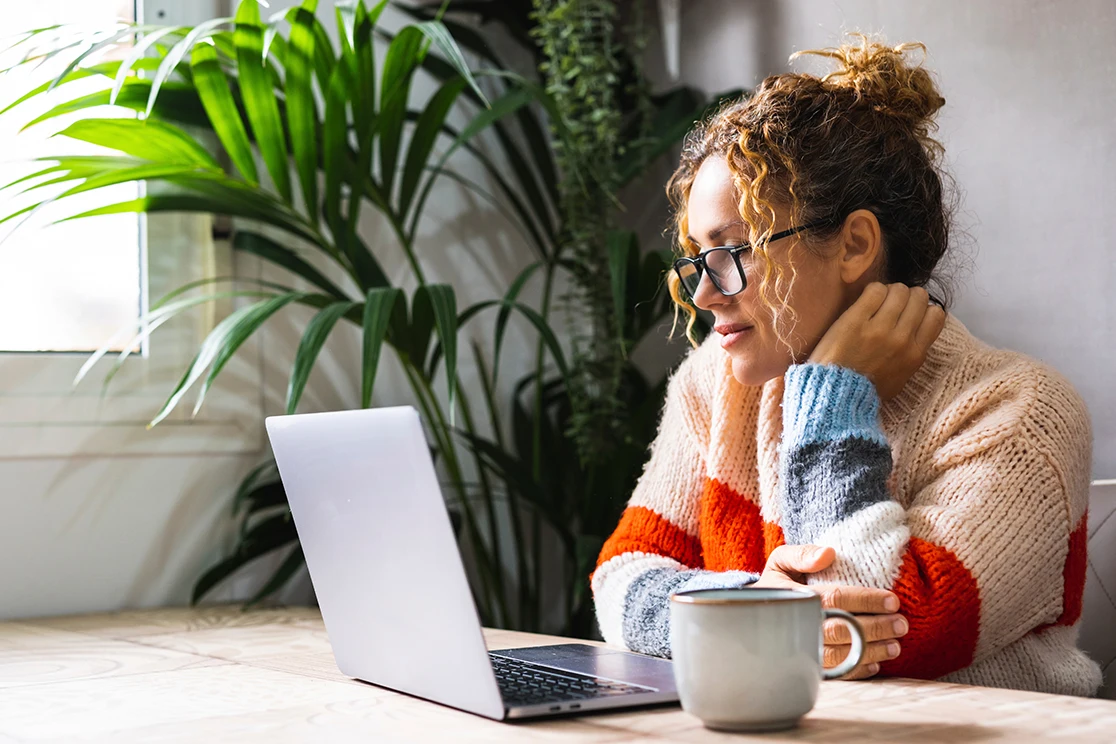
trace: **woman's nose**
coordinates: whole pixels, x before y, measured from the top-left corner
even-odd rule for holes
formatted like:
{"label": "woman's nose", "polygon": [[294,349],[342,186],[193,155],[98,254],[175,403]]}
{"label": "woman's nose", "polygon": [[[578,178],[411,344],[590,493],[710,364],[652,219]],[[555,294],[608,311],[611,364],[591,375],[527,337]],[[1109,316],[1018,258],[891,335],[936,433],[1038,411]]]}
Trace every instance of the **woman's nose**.
{"label": "woman's nose", "polygon": [[719,291],[709,277],[708,272],[703,272],[698,285],[693,295],[694,304],[700,309],[705,310],[709,310],[713,307],[724,303],[729,299]]}

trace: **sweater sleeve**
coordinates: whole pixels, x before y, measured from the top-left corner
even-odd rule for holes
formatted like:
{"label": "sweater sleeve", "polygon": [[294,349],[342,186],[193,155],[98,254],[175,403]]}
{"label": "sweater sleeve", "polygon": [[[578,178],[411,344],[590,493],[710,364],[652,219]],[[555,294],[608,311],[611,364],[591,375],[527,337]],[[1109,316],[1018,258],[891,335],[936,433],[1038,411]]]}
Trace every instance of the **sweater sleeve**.
{"label": "sweater sleeve", "polygon": [[1086,409],[1067,383],[1039,369],[993,383],[995,401],[978,406],[961,401],[938,418],[939,438],[928,468],[914,476],[926,482],[908,483],[909,505],[906,509],[889,493],[892,453],[878,420],[880,401],[870,380],[846,368],[808,364],[793,366],[786,375],[783,402],[784,427],[780,461],[780,500],[787,543],[831,545],[837,552],[837,562],[811,582],[863,585],[893,590],[910,625],[900,657],[882,665],[883,674],[931,679],[941,677],[994,654],[1037,628],[1054,624],[1073,625],[1079,616],[1085,576],[1085,520],[1090,438]]}
{"label": "sweater sleeve", "polygon": [[615,531],[604,544],[590,581],[598,620],[605,642],[638,652],[669,657],[670,617],[669,597],[676,592],[694,589],[746,586],[759,576],[741,571],[714,572],[703,569],[698,530],[699,503],[705,476],[704,456],[698,433],[703,421],[708,422],[709,391],[703,389],[701,374],[703,348],[691,353],[670,380],[658,433],[651,447],[651,455]]}

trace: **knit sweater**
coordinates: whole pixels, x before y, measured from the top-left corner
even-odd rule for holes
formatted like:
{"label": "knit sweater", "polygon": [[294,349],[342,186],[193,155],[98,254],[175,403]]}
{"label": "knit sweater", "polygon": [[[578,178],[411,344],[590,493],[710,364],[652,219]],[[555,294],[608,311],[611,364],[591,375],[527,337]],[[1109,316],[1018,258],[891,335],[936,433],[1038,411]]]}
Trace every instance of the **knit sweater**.
{"label": "knit sweater", "polygon": [[897,594],[909,626],[899,657],[881,664],[881,674],[1077,695],[1093,695],[1100,682],[1100,668],[1075,647],[1086,571],[1086,520],[1091,434],[1084,403],[1060,374],[1022,355],[982,344],[951,315],[924,363],[897,397],[882,404],[870,380],[846,368],[809,364],[792,366],[785,375],[756,388],[737,383],[716,333],[687,357],[670,381],[660,428],[649,460],[614,533],[604,545],[591,581],[599,624],[606,642],[640,652],[669,657],[669,596],[693,588],[743,586],[756,580],[772,550],[783,543],[832,546],[838,555],[833,565],[808,582],[888,588]]}

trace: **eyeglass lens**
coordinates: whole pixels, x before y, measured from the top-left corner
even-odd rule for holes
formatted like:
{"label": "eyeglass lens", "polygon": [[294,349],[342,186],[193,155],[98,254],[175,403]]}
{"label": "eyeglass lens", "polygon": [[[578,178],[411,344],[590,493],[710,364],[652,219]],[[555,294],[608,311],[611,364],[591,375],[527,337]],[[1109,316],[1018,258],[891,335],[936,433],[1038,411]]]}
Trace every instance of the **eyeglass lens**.
{"label": "eyeglass lens", "polygon": [[[730,249],[711,249],[703,254],[704,262],[710,274],[710,278],[721,293],[728,295],[739,293],[744,287],[744,280]],[[691,262],[686,262],[678,267],[678,274],[685,290],[693,297],[696,293],[701,280],[702,270],[698,264]]]}

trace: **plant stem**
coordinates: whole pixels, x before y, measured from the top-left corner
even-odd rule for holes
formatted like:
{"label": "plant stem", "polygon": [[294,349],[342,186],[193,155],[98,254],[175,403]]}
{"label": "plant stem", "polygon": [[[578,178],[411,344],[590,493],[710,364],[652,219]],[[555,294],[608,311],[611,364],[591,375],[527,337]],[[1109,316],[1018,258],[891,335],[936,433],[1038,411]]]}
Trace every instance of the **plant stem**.
{"label": "plant stem", "polygon": [[[519,496],[506,481],[509,515],[514,543],[514,554],[516,562],[516,575],[519,600],[519,614],[516,620],[516,628],[525,628],[525,605],[522,599],[526,596],[525,587],[528,576],[527,561],[523,536],[523,529],[519,504]],[[497,445],[503,451],[507,451],[499,419],[499,413],[495,399],[494,382],[488,373],[481,350],[475,347],[481,382]]]}
{"label": "plant stem", "polygon": [[[535,482],[541,482],[542,445],[541,440],[542,417],[546,415],[543,402],[545,346],[541,337],[538,342],[536,353],[535,415],[533,420],[532,471]],[[535,592],[534,601],[532,602],[535,619],[533,630],[538,630],[542,575],[541,517],[537,506],[533,511],[532,534],[533,566],[534,570],[533,584]],[[541,316],[548,321],[556,264],[553,260],[547,264],[541,309]]]}
{"label": "plant stem", "polygon": [[[447,429],[443,415],[432,392],[419,372],[414,368],[409,359],[403,358],[403,367],[418,401],[430,426],[438,448],[445,457],[450,476],[461,500],[470,537],[481,549],[483,544],[472,508],[468,501],[461,474],[456,462],[455,452],[452,447],[452,442],[445,436]],[[491,596],[492,592],[487,562],[482,551],[478,560],[483,588],[482,594],[484,601],[482,612],[487,618],[492,618]]]}
{"label": "plant stem", "polygon": [[393,211],[385,211],[394,232],[417,279],[420,287],[427,283],[420,264],[414,251],[413,243],[408,239],[401,221]]}
{"label": "plant stem", "polygon": [[[495,506],[488,474],[479,452],[474,452],[475,461],[481,483],[481,488],[484,498],[492,544],[492,554],[496,585],[502,611],[501,625],[507,628],[508,620],[506,613],[506,590],[502,562],[502,554]],[[462,414],[466,429],[471,435],[476,436],[476,430],[468,400],[465,396],[459,396],[462,410]]]}
{"label": "plant stem", "polygon": [[[441,453],[445,457],[452,481],[462,503],[471,538],[475,543],[484,591],[489,600],[494,594],[501,616],[506,617],[507,613],[503,603],[503,597],[495,594],[491,572],[493,568],[488,560],[489,556],[485,551],[485,543],[478,527],[477,518],[467,498],[463,476],[444,413],[427,380],[422,376],[421,372],[408,363],[404,363],[404,367],[418,396],[422,401]],[[490,606],[489,617],[493,617]]]}

